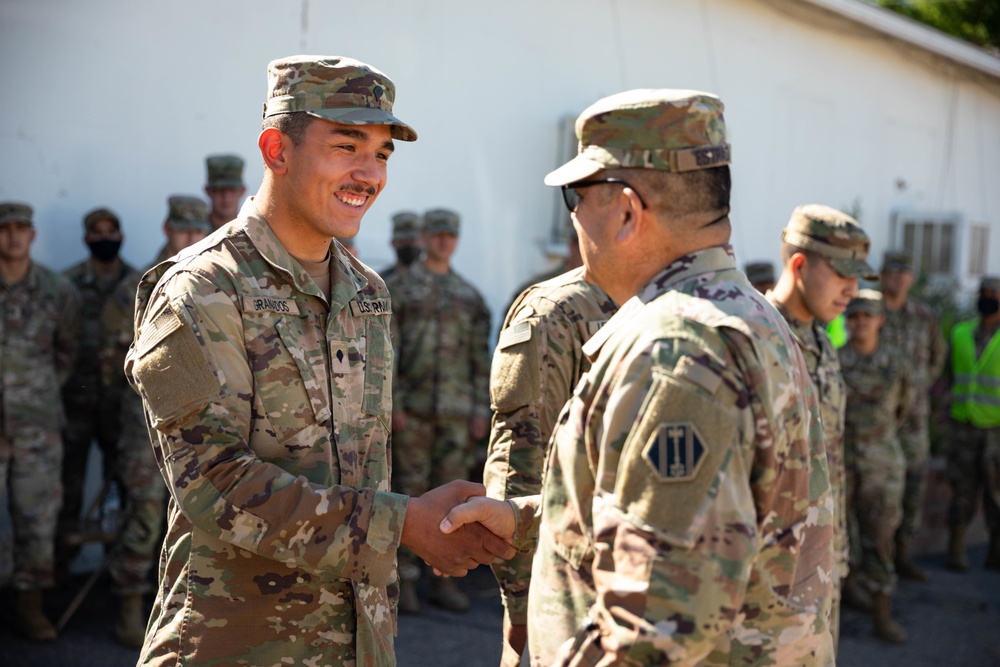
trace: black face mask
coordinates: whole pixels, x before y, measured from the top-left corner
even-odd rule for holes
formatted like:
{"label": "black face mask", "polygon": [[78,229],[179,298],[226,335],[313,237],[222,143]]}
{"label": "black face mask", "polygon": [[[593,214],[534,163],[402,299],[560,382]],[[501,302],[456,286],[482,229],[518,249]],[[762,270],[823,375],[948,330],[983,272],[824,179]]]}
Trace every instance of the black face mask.
{"label": "black face mask", "polygon": [[421,250],[419,247],[409,246],[404,246],[396,250],[398,261],[405,266],[409,266],[419,258],[421,254]]}
{"label": "black face mask", "polygon": [[997,313],[1000,308],[1000,300],[994,297],[980,296],[977,302],[977,310],[982,316],[987,317]]}
{"label": "black face mask", "polygon": [[122,242],[121,240],[99,239],[101,240],[87,242],[87,244],[93,257],[98,260],[104,262],[108,262],[114,260],[118,255]]}

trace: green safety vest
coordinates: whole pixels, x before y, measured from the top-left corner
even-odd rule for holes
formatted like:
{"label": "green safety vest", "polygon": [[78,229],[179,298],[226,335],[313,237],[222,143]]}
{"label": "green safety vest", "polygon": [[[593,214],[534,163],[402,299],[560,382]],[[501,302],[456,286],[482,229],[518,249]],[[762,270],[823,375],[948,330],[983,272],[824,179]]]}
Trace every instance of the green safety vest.
{"label": "green safety vest", "polygon": [[982,357],[976,358],[974,333],[979,321],[972,320],[956,324],[952,330],[952,361],[953,381],[950,414],[955,420],[971,424],[978,428],[992,428],[1000,426],[1000,335],[995,334],[987,345]]}
{"label": "green safety vest", "polygon": [[841,314],[827,324],[827,332],[835,349],[843,347],[847,342],[847,334],[845,320],[845,316]]}

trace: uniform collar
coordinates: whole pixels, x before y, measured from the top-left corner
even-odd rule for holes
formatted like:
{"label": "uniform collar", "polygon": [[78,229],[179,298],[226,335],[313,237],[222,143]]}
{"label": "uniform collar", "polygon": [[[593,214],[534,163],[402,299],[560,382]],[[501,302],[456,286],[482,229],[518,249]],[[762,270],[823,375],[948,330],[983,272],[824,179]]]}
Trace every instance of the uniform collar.
{"label": "uniform collar", "polygon": [[[633,297],[627,301],[583,347],[584,354],[592,361],[596,358],[606,341],[640,312],[645,305],[665,293],[677,289],[683,284],[700,278],[706,274],[712,274],[722,271],[735,269],[737,265],[731,245],[726,244],[707,248],[690,253],[677,259],[659,272]],[[695,294],[695,290],[690,289],[684,291]]]}
{"label": "uniform collar", "polygon": [[[288,252],[273,231],[267,220],[260,215],[253,197],[249,197],[244,203],[237,219],[245,230],[248,237],[262,257],[277,271],[287,276],[299,291],[315,296],[325,301],[325,296],[322,291],[299,263]],[[368,279],[355,267],[349,254],[335,239],[331,246],[331,265],[332,287],[330,299],[330,310],[332,315],[341,310],[368,284]]]}

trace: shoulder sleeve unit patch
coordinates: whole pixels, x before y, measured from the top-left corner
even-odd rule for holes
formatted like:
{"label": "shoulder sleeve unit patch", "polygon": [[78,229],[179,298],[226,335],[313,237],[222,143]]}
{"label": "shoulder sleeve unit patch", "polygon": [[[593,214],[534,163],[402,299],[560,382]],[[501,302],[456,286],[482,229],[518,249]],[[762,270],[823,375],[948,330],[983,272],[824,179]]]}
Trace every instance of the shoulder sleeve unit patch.
{"label": "shoulder sleeve unit patch", "polygon": [[666,482],[682,482],[694,479],[708,451],[707,445],[691,422],[687,422],[660,423],[652,432],[643,451],[643,457],[659,480]]}

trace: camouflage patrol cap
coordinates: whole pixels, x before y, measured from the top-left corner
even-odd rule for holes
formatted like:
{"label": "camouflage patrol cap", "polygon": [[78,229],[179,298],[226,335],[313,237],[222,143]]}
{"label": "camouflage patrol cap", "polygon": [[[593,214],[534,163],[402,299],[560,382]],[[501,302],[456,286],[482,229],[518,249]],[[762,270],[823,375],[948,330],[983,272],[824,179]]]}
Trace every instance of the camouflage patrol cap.
{"label": "camouflage patrol cap", "polygon": [[881,292],[873,289],[863,289],[858,292],[857,296],[850,301],[845,310],[845,315],[849,316],[854,313],[860,312],[864,312],[874,316],[884,315],[884,307],[883,296]]}
{"label": "camouflage patrol cap", "polygon": [[458,214],[452,211],[445,209],[433,209],[428,211],[424,215],[423,231],[428,234],[446,233],[459,234],[460,220]]}
{"label": "camouflage patrol cap", "polygon": [[797,207],[793,212],[781,236],[782,241],[799,248],[813,252],[827,259],[832,267],[843,277],[873,280],[878,279],[878,273],[866,262],[870,249],[870,239],[853,218],[842,212],[825,205],[811,204]]}
{"label": "camouflage patrol cap", "polygon": [[750,283],[753,284],[768,282],[775,282],[775,278],[774,265],[770,262],[762,261],[760,262],[752,262],[745,265],[744,271]]}
{"label": "camouflage patrol cap", "polygon": [[226,154],[208,156],[206,160],[207,176],[206,186],[210,189],[236,188],[237,189],[245,187],[242,176],[244,165],[243,159],[236,155]]}
{"label": "camouflage patrol cap", "polygon": [[984,276],[981,281],[979,290],[993,290],[1000,291],[1000,277],[994,276]]}
{"label": "camouflage patrol cap", "polygon": [[208,208],[206,203],[198,197],[175,195],[168,198],[169,213],[165,223],[169,229],[178,231],[189,230],[202,230],[209,234],[214,229],[208,219]]}
{"label": "camouflage patrol cap", "polygon": [[703,169],[729,164],[731,151],[726,139],[722,102],[717,96],[697,91],[665,89],[636,89],[603,98],[585,110],[576,121],[576,134],[579,142],[577,156],[545,177],[546,185],[559,186],[581,180],[603,169],[620,168],[640,168],[679,172]]}
{"label": "camouflage patrol cap", "polygon": [[884,252],[881,272],[913,272],[912,260],[908,254],[902,251],[892,250]]}
{"label": "camouflage patrol cap", "polygon": [[83,224],[85,231],[89,233],[97,222],[104,220],[110,220],[120,232],[120,218],[114,212],[107,208],[99,207],[87,213],[83,219]]}
{"label": "camouflage patrol cap", "polygon": [[25,222],[33,227],[33,211],[32,207],[26,204],[17,202],[0,202],[0,225],[15,222]]}
{"label": "camouflage patrol cap", "polygon": [[417,213],[409,211],[402,211],[392,215],[392,241],[405,241],[412,240],[419,237],[421,226],[420,216]]}
{"label": "camouflage patrol cap", "polygon": [[405,141],[415,141],[418,137],[413,129],[391,114],[395,95],[395,86],[387,76],[373,67],[354,59],[338,56],[320,56],[298,55],[272,61],[268,66],[268,100],[264,105],[264,117],[285,113],[304,112],[316,117],[347,125],[389,125],[393,138]]}

